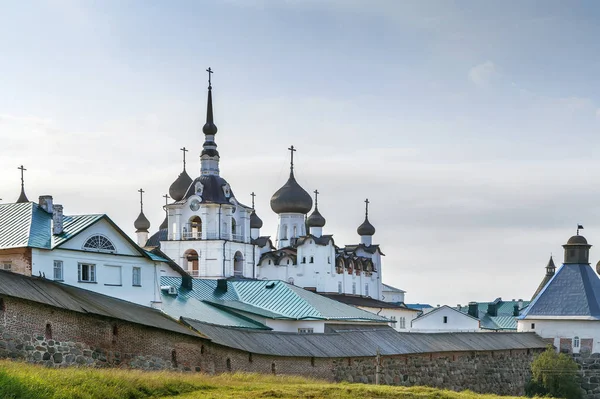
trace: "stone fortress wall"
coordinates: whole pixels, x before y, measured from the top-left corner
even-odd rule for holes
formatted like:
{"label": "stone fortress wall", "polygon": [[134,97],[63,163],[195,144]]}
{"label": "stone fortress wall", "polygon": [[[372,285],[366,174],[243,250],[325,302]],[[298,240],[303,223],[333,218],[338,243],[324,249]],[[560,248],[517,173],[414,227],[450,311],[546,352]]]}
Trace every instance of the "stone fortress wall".
{"label": "stone fortress wall", "polygon": [[[371,383],[375,382],[376,358],[321,358],[268,356],[246,352],[215,344],[206,339],[99,316],[78,313],[11,297],[1,297],[0,302],[0,357],[16,359],[53,367],[81,366],[132,368],[147,370],[177,370],[195,372],[216,373],[240,371],[297,375],[339,381]],[[380,383],[398,385],[424,385],[457,390],[470,389],[477,392],[490,392],[509,395],[520,395],[529,376],[529,369],[535,350],[524,350],[473,352],[453,352],[381,357]]]}

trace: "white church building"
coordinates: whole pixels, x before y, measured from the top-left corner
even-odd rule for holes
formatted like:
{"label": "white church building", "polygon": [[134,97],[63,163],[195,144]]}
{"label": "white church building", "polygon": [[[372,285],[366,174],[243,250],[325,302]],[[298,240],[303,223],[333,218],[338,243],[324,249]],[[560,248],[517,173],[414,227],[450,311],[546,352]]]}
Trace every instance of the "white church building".
{"label": "white church building", "polygon": [[[302,188],[294,177],[294,146],[290,147],[290,175],[284,185],[272,195],[270,207],[278,216],[278,225],[274,237],[261,235],[262,222],[254,210],[254,194],[252,206],[245,205],[237,199],[230,185],[220,174],[219,166],[220,158],[215,138],[218,131],[213,118],[212,89],[209,70],[209,81],[206,122],[203,127],[204,139],[198,178],[193,179],[187,174],[184,150],[183,171],[169,188],[169,195],[173,201],[165,205],[166,218],[156,233],[149,237],[148,227],[135,225],[139,244],[147,249],[158,249],[194,277],[206,279],[241,278],[279,280],[319,293],[330,293],[381,300],[383,296],[382,274],[382,250],[372,240],[375,230],[368,217],[369,200],[365,201],[365,218],[356,231],[361,242],[351,245],[337,246],[332,235],[323,232],[326,221],[318,209],[318,191],[315,190],[314,205],[312,196]],[[386,307],[395,306],[403,312],[407,309],[403,304],[393,305],[388,303]],[[412,317],[416,312],[408,311]]]}

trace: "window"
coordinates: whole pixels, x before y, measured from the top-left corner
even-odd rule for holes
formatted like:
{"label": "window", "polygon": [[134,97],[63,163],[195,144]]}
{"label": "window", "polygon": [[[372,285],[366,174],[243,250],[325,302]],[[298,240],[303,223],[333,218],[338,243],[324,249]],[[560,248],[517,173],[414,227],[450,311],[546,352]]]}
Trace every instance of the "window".
{"label": "window", "polygon": [[63,261],[59,260],[54,260],[53,272],[53,276],[54,280],[58,281],[62,281],[63,279]]}
{"label": "window", "polygon": [[448,320],[448,316],[443,316],[443,323],[446,324],[447,324]]}
{"label": "window", "polygon": [[338,283],[338,293],[341,294],[342,294],[342,283],[340,280]]}
{"label": "window", "polygon": [[287,225],[283,225],[282,228],[282,232],[281,239],[282,239],[286,240],[287,238]]}
{"label": "window", "polygon": [[122,279],[121,266],[105,265],[103,269],[103,280],[106,286],[122,286]]}
{"label": "window", "polygon": [[391,322],[388,324],[392,327],[395,327],[396,317],[394,316],[390,316],[389,318]]}
{"label": "window", "polygon": [[365,296],[369,296],[369,285],[367,284],[365,284]]}
{"label": "window", "polygon": [[580,340],[578,336],[577,336],[573,338],[573,348],[579,348],[580,346]]}
{"label": "window", "polygon": [[236,223],[235,219],[232,218],[231,227],[231,231],[232,235],[235,235],[236,233]]}
{"label": "window", "polygon": [[141,268],[139,267],[133,267],[132,272],[132,285],[135,286],[141,286]]}
{"label": "window", "polygon": [[535,323],[531,323],[531,329],[535,329]]}
{"label": "window", "polygon": [[310,258],[310,263],[314,263],[314,258],[312,255]]}
{"label": "window", "polygon": [[292,238],[294,238],[298,236],[297,233],[297,226],[293,226],[293,234]]}
{"label": "window", "polygon": [[302,263],[306,263],[306,257],[303,257],[302,259]]}
{"label": "window", "polygon": [[399,328],[401,329],[405,329],[406,327],[406,321],[405,317],[400,317],[399,322]]}
{"label": "window", "polygon": [[4,261],[1,265],[3,270],[11,270],[12,268],[12,262],[10,261]]}
{"label": "window", "polygon": [[298,328],[298,333],[303,334],[307,334],[315,332],[313,328]]}
{"label": "window", "polygon": [[327,259],[327,263],[330,264],[331,262],[330,263],[330,258],[328,255]]}
{"label": "window", "polygon": [[352,284],[352,294],[354,294],[355,296],[356,292],[356,284],[354,281]]}
{"label": "window", "polygon": [[79,282],[96,282],[95,264],[80,263],[78,265],[78,278]]}
{"label": "window", "polygon": [[112,252],[116,251],[115,247],[109,239],[101,235],[94,235],[87,240],[83,246],[84,249],[102,251],[108,252]]}

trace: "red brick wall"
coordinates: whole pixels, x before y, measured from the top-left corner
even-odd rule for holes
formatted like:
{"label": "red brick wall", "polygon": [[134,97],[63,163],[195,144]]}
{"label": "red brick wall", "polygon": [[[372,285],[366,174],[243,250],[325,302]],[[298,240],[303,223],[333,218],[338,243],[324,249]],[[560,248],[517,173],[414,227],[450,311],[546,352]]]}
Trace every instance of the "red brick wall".
{"label": "red brick wall", "polygon": [[4,249],[0,250],[0,264],[4,261],[12,261],[12,266],[11,270],[16,273],[31,276],[32,266],[32,253],[31,248],[13,248],[9,249]]}

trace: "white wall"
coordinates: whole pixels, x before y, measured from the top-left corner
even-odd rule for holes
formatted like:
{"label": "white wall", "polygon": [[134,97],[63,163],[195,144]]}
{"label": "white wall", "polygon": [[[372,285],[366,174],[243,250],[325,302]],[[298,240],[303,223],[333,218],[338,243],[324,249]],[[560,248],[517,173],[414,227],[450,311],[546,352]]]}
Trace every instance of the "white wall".
{"label": "white wall", "polygon": [[292,332],[297,333],[299,328],[312,328],[314,333],[323,333],[324,329],[325,321],[317,321],[295,320],[278,320],[266,319],[266,325],[272,328],[276,331],[285,332]]}
{"label": "white wall", "polygon": [[[425,315],[412,321],[411,331],[416,332],[457,332],[480,331],[479,320],[473,318],[469,316],[454,310],[446,306],[433,310]],[[444,323],[444,317],[447,317],[447,323]]]}
{"label": "white wall", "polygon": [[[586,320],[556,320],[532,319],[528,318],[523,320],[517,320],[517,332],[534,332],[543,338],[554,339],[554,345],[558,350],[560,347],[560,338],[572,339],[577,336],[581,339],[593,339],[592,353],[600,353],[600,321]],[[572,349],[576,354],[579,350],[575,348]]]}
{"label": "white wall", "polygon": [[[418,316],[419,312],[413,311],[407,309],[397,308],[399,309],[391,308],[375,308],[365,307],[359,306],[359,308],[386,318],[391,319],[389,320],[395,319],[397,323],[390,323],[389,325],[397,331],[402,332],[407,332],[411,330],[411,324],[412,320]],[[404,318],[404,328],[400,328],[402,327],[401,319]]]}
{"label": "white wall", "polygon": [[393,291],[389,291],[384,288],[382,291],[382,296],[381,300],[392,303],[403,302],[404,302],[405,297],[404,299],[405,294],[401,292]]}

